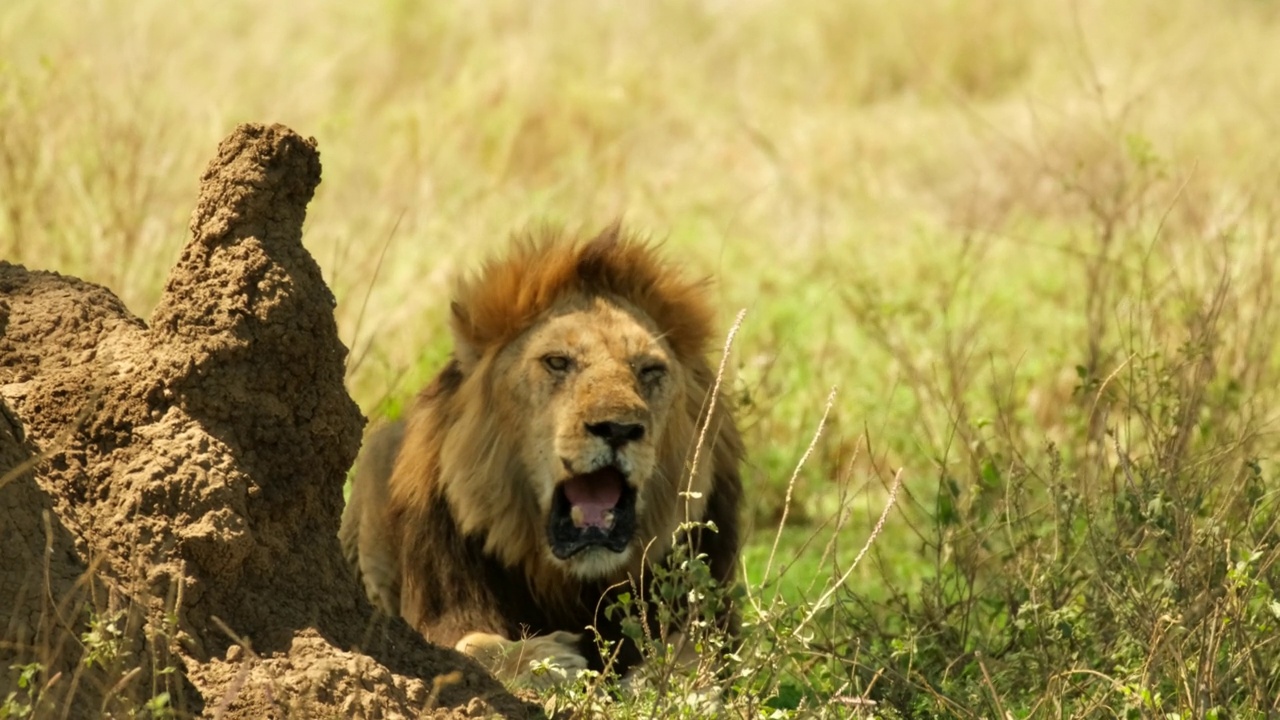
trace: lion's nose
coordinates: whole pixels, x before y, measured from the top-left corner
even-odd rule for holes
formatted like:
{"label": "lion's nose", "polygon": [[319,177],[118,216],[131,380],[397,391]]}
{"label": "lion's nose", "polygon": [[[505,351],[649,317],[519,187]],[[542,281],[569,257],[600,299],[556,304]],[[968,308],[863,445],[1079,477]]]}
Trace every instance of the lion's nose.
{"label": "lion's nose", "polygon": [[644,425],[631,423],[602,422],[598,423],[587,423],[586,428],[589,433],[605,440],[607,444],[615,449],[629,442],[640,440],[644,436],[645,430]]}

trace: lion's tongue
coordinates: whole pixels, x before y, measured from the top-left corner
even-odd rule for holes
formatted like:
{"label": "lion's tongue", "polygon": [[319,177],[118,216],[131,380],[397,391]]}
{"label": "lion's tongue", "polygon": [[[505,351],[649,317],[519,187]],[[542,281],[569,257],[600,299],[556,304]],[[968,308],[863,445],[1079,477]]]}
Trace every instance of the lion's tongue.
{"label": "lion's tongue", "polygon": [[607,519],[605,515],[619,503],[623,489],[623,480],[619,472],[613,468],[606,468],[595,472],[570,478],[564,485],[565,496],[571,505],[582,511],[582,525],[607,529],[612,522],[611,518]]}

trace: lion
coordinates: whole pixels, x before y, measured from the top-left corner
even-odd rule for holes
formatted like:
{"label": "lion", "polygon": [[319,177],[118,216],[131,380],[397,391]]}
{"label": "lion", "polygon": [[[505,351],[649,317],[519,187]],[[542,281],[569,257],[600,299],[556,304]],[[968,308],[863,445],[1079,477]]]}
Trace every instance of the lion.
{"label": "lion", "polygon": [[[536,684],[535,663],[548,660],[573,673],[585,668],[624,674],[641,662],[641,651],[622,633],[621,618],[602,611],[623,592],[646,595],[653,570],[681,543],[704,556],[713,578],[723,586],[733,583],[738,556],[743,443],[725,397],[710,398],[716,378],[704,356],[714,333],[706,282],[689,280],[652,245],[614,224],[587,241],[554,231],[516,236],[506,256],[488,260],[477,274],[459,279],[451,308],[452,356],[399,420],[372,431],[364,446],[339,534],[344,551],[378,610],[404,619],[430,641],[454,648],[478,660],[505,683]],[[737,613],[729,603],[718,612],[717,621],[731,638],[737,627]],[[606,659],[594,634],[614,647]]]}

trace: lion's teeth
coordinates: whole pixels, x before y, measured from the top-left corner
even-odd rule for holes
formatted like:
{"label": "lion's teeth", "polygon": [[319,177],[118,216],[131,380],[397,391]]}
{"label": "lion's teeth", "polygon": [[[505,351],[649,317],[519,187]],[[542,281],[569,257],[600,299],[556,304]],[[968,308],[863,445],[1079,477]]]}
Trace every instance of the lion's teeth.
{"label": "lion's teeth", "polygon": [[570,516],[574,526],[580,528],[584,526],[585,522],[584,512],[581,507],[575,505],[570,508]]}
{"label": "lion's teeth", "polygon": [[614,523],[615,513],[611,510],[604,512],[603,517],[603,524],[605,529],[611,529]]}

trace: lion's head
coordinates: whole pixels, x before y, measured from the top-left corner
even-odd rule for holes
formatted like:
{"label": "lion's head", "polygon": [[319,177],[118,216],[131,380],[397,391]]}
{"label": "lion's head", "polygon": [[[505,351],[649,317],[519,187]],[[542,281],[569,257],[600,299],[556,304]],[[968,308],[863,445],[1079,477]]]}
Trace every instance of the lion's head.
{"label": "lion's head", "polygon": [[684,279],[674,267],[660,262],[653,246],[624,235],[616,225],[585,243],[550,234],[518,241],[510,252],[459,283],[453,306],[454,361],[434,399],[437,412],[419,414],[408,434],[439,439],[433,458],[400,460],[436,464],[435,488],[392,489],[392,493],[442,491],[463,533],[484,538],[486,551],[513,567],[524,566],[539,583],[555,583],[554,576],[589,580],[612,579],[637,566],[646,552],[654,559],[665,551],[680,520],[701,518],[711,485],[713,462],[736,462],[740,444],[723,403],[718,403],[706,444],[724,433],[729,441],[701,453],[697,468],[691,467],[696,437],[705,418],[713,376],[703,356],[712,334],[712,313],[705,298],[705,283]]}
{"label": "lion's head", "polygon": [[684,369],[660,330],[641,311],[618,299],[574,293],[554,304],[547,318],[496,354],[493,381],[518,404],[523,441],[519,449],[525,478],[544,520],[547,548],[575,574],[586,577],[607,574],[629,559],[639,517],[644,515],[659,469],[659,451],[669,420],[685,398]]}

